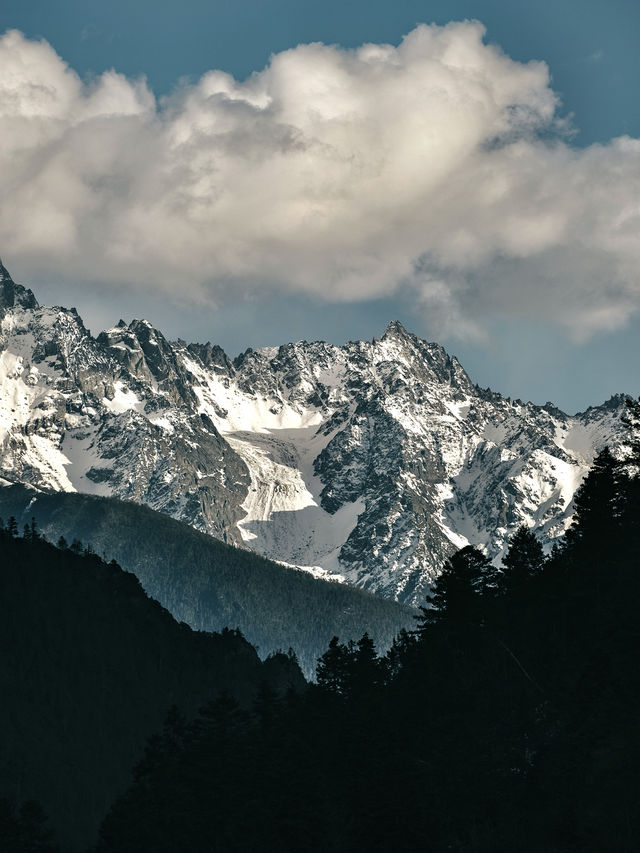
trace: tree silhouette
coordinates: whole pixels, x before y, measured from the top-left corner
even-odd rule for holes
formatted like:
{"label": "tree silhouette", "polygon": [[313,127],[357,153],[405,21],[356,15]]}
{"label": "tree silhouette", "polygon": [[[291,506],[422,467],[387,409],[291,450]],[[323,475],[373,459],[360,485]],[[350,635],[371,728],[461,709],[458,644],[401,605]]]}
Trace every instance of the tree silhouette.
{"label": "tree silhouette", "polygon": [[561,548],[566,549],[578,549],[580,555],[589,550],[591,556],[600,555],[610,547],[612,539],[617,538],[627,496],[621,462],[616,459],[606,445],[594,460],[591,468],[585,479],[576,492],[574,498],[574,516],[572,524],[565,535]]}
{"label": "tree silhouette", "polygon": [[379,686],[381,679],[381,668],[374,642],[366,632],[356,644],[349,662],[350,666],[348,691],[353,694],[361,694],[371,689]]}
{"label": "tree silhouette", "polygon": [[636,464],[640,464],[640,399],[626,398],[627,413],[621,418],[622,424],[627,428],[628,442],[631,453],[631,458]]}
{"label": "tree silhouette", "polygon": [[540,572],[544,566],[545,558],[543,549],[536,536],[523,524],[511,538],[508,550],[502,561],[503,573],[499,580],[501,589],[508,594],[522,589],[529,579]]}
{"label": "tree silhouette", "polygon": [[466,546],[454,554],[445,564],[441,573],[433,584],[431,595],[427,596],[427,601],[431,608],[420,607],[421,614],[418,618],[419,622],[417,633],[421,634],[431,623],[446,620],[452,623],[471,623],[478,619],[482,593],[487,587],[487,576],[493,577],[491,562],[480,550],[472,546]]}
{"label": "tree silhouette", "polygon": [[385,676],[387,683],[396,678],[406,664],[408,657],[415,648],[416,642],[416,635],[403,628],[395,638],[382,663],[385,672]]}
{"label": "tree silhouette", "polygon": [[318,685],[328,691],[337,695],[343,695],[347,678],[349,653],[347,647],[339,642],[339,638],[335,635],[330,641],[328,649],[318,660],[316,672],[316,678]]}
{"label": "tree silhouette", "polygon": [[625,532],[628,538],[628,550],[631,560],[640,545],[640,398],[638,401],[627,398],[627,415],[622,417],[622,421],[627,430],[628,437],[629,455],[622,467],[626,478],[626,500],[623,508]]}

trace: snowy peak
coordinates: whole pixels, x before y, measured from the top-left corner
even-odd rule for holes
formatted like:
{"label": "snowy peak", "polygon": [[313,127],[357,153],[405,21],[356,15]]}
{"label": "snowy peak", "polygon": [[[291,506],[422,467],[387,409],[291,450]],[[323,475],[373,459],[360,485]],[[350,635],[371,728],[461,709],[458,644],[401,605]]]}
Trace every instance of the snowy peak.
{"label": "snowy peak", "polygon": [[241,389],[248,394],[259,393],[272,398],[276,404],[312,407],[335,415],[335,409],[353,404],[360,405],[375,398],[409,397],[417,403],[423,403],[428,396],[436,405],[441,386],[447,386],[462,395],[474,393],[473,385],[461,365],[437,344],[429,343],[406,331],[399,322],[390,324],[383,336],[370,342],[358,341],[336,346],[321,342],[300,341],[279,346],[247,350],[235,359],[232,374],[219,355],[219,363],[224,364],[228,377],[234,375]]}
{"label": "snowy peak", "polygon": [[219,374],[224,376],[231,377],[234,373],[234,366],[222,348],[207,341],[207,344],[191,343],[187,345],[187,349],[192,356],[196,357],[202,366]]}
{"label": "snowy peak", "polygon": [[391,338],[396,339],[408,338],[410,335],[400,321],[394,320],[395,321],[390,321],[383,335],[383,339]]}
{"label": "snowy peak", "polygon": [[[562,534],[570,520],[573,495],[598,448],[618,437],[621,405],[596,408],[591,416],[570,418],[552,405],[539,407],[476,388],[458,361],[437,344],[427,343],[393,322],[381,338],[337,347],[321,342],[303,342],[246,352],[233,363],[236,373],[223,395],[215,396],[222,416],[216,422],[220,431],[244,459],[252,475],[251,498],[244,504],[248,514],[241,524],[246,544],[279,560],[319,565],[355,583],[403,600],[419,602],[451,549],[470,543],[483,545],[496,560],[512,534],[523,523],[535,528],[546,542]],[[339,531],[340,547],[328,531]]]}
{"label": "snowy peak", "polygon": [[147,504],[233,543],[241,538],[236,525],[242,514],[240,507],[249,482],[247,469],[231,447],[220,437],[210,418],[198,411],[198,401],[192,389],[193,379],[184,366],[185,345],[171,344],[146,321],[123,322],[94,339],[74,310],[38,307],[35,301],[7,308],[0,326],[0,477],[11,482],[23,482],[39,488],[110,495]]}
{"label": "snowy peak", "polygon": [[399,321],[393,321],[388,326],[380,340],[374,339],[373,344],[380,360],[386,359],[397,364],[404,364],[425,383],[445,384],[457,387],[461,391],[470,392],[473,386],[468,376],[456,358],[449,355],[443,347],[436,343],[430,343],[419,338],[414,334],[407,331]]}
{"label": "snowy peak", "polygon": [[162,392],[174,402],[185,397],[191,405],[195,402],[191,389],[191,383],[176,352],[180,345],[169,343],[163,335],[146,320],[135,319],[127,326],[122,320],[116,326],[99,334],[97,342],[126,371],[142,382],[151,384],[156,391]]}
{"label": "snowy peak", "polygon": [[16,307],[21,307],[29,309],[34,309],[39,306],[32,291],[27,289],[13,281],[7,269],[0,259],[0,319],[7,310]]}
{"label": "snowy peak", "polygon": [[156,381],[163,382],[167,380],[176,369],[176,358],[172,349],[162,334],[153,327],[147,320],[133,320],[129,327],[130,331],[136,339],[143,354],[147,366]]}
{"label": "snowy peak", "polygon": [[621,443],[624,396],[571,418],[551,404],[540,407],[476,388],[458,361],[439,345],[422,340],[395,321],[377,338],[338,345],[303,341],[247,351],[232,362],[217,345],[170,342],[146,320],[122,321],[93,339],[74,310],[43,308],[0,267],[0,477],[46,489],[89,492],[141,502],[230,542],[241,544],[269,557],[413,603],[421,603],[447,555],[467,543],[483,546],[496,561],[513,533],[521,523],[530,526],[547,545],[563,533],[571,519],[573,496],[596,452],[606,444]]}

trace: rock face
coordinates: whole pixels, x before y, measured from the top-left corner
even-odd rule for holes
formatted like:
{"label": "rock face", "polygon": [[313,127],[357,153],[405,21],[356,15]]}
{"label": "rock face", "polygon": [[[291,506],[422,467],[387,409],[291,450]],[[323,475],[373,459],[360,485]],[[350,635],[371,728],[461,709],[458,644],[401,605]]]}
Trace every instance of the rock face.
{"label": "rock face", "polygon": [[169,343],[145,321],[135,321],[128,326],[123,323],[93,339],[74,310],[39,307],[31,292],[13,283],[3,266],[0,310],[0,476],[14,482],[25,482],[41,488],[111,495],[144,503],[203,529],[230,543],[242,541],[236,524],[244,515],[240,507],[250,483],[246,466],[200,409],[182,360],[186,347]]}
{"label": "rock face", "polygon": [[622,394],[571,418],[550,404],[542,407],[511,400],[474,386],[460,364],[437,344],[424,342],[393,322],[380,339],[337,346],[303,342],[245,352],[232,362],[218,346],[169,342],[146,321],[123,322],[93,339],[74,310],[39,307],[31,292],[14,283],[0,265],[0,477],[42,488],[109,495],[144,503],[231,543],[242,544],[274,559],[342,577],[346,581],[410,603],[421,602],[447,554],[467,543],[482,545],[497,559],[510,536],[522,522],[533,527],[547,544],[564,532],[571,516],[572,498],[597,449],[621,442]]}

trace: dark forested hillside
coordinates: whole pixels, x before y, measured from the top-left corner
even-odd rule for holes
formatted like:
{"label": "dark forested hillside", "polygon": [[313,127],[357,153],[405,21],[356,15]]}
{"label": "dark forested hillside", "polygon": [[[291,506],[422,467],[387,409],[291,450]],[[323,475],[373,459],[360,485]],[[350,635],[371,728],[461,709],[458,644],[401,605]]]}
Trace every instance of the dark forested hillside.
{"label": "dark forested hillside", "polygon": [[113,807],[101,830],[100,852],[150,851],[166,853],[186,847],[193,853],[299,853],[419,853],[636,853],[640,836],[640,576],[640,482],[636,467],[619,463],[605,449],[576,497],[576,521],[563,546],[546,559],[532,533],[519,529],[503,565],[497,569],[475,548],[467,547],[449,559],[412,634],[402,634],[382,659],[366,635],[356,645],[333,640],[318,665],[318,683],[300,696],[266,697],[253,717],[227,701],[214,704],[192,724],[169,723],[163,739],[151,743],[131,789]]}
{"label": "dark forested hillside", "polygon": [[177,622],[161,606],[146,595],[136,577],[94,555],[60,549],[40,540],[30,524],[19,539],[14,518],[0,534],[0,833],[1,850],[33,849],[9,844],[8,834],[34,820],[29,800],[38,800],[50,817],[64,851],[82,850],[94,840],[98,825],[114,797],[129,784],[131,767],[140,758],[146,738],[159,727],[173,704],[188,715],[226,690],[248,708],[265,680],[275,692],[305,685],[299,668],[284,655],[262,664],[252,646],[235,630],[216,634],[197,633]]}
{"label": "dark forested hillside", "polygon": [[6,519],[13,514],[21,527],[35,516],[42,532],[54,543],[62,535],[69,543],[78,538],[108,560],[113,559],[138,577],[146,592],[169,610],[177,619],[198,630],[214,631],[237,626],[263,657],[275,650],[293,648],[307,677],[313,675],[315,663],[333,635],[356,640],[367,630],[380,648],[387,649],[401,628],[413,625],[413,610],[342,584],[317,580],[305,572],[293,570],[243,550],[232,547],[141,505],[111,499],[71,493],[46,494],[18,485],[0,488],[0,514]]}
{"label": "dark forested hillside", "polygon": [[526,527],[517,531],[501,567],[492,566],[483,553],[470,545],[448,559],[411,633],[402,631],[383,657],[367,632],[356,643],[333,638],[318,662],[317,684],[300,691],[286,689],[303,683],[294,662],[286,654],[261,664],[254,650],[235,630],[216,635],[193,633],[146,596],[136,578],[75,545],[56,548],[43,541],[31,522],[20,540],[15,518],[0,533],[0,648],[4,663],[0,680],[0,831],[47,836],[41,811],[28,800],[42,803],[68,852],[90,842],[105,811],[96,850],[100,853],[300,853],[419,853],[635,853],[640,832],[640,571],[640,439],[640,405],[630,408],[631,456],[623,462],[604,449],[575,497],[575,524],[549,558]]}

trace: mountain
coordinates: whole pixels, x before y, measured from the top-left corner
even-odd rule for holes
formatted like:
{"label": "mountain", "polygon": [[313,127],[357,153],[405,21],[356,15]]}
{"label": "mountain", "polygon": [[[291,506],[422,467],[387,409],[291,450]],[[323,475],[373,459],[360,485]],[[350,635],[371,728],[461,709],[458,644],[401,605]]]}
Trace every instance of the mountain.
{"label": "mountain", "polygon": [[262,657],[279,650],[294,649],[304,674],[311,679],[315,673],[317,659],[326,649],[333,636],[356,641],[367,631],[380,651],[387,650],[402,628],[414,628],[413,609],[340,583],[314,578],[304,571],[295,571],[243,549],[235,548],[146,507],[109,498],[73,493],[42,493],[21,484],[0,488],[0,516],[6,521],[14,515],[20,531],[35,518],[41,534],[54,543],[62,536],[71,544],[75,539],[136,575],[145,591],[176,618],[198,631],[219,631],[225,627],[239,628],[248,641],[258,648]]}
{"label": "mountain", "polygon": [[47,490],[90,493],[143,503],[229,543],[242,545],[270,558],[341,579],[403,602],[420,603],[447,555],[467,543],[484,546],[491,557],[498,560],[510,535],[523,523],[535,529],[546,545],[564,533],[572,514],[572,498],[597,449],[621,441],[622,394],[572,417],[552,405],[537,406],[477,388],[457,360],[437,344],[424,341],[392,322],[381,338],[338,345],[305,341],[244,352],[232,362],[218,346],[169,341],[146,321],[123,322],[93,338],[74,309],[39,307],[32,292],[14,283],[1,266],[3,295],[0,304],[0,477]]}
{"label": "mountain", "polygon": [[[640,548],[640,442],[636,441],[629,467],[619,466],[610,453],[600,453],[576,498],[575,525],[547,561],[520,547],[504,572],[482,581],[484,557],[473,547],[460,550],[436,582],[435,608],[423,612],[416,635],[401,638],[386,658],[379,659],[365,640],[352,649],[334,643],[324,656],[318,684],[287,702],[267,704],[259,719],[249,720],[224,708],[196,721],[176,743],[157,746],[139,771],[132,787],[114,804],[101,828],[99,853],[129,853],[133,850],[181,851],[189,838],[189,850],[222,853],[233,850],[266,853],[415,853],[419,851],[475,853],[636,853],[640,834],[640,671],[639,576],[637,555]],[[634,415],[636,440],[640,435],[640,404]]]}
{"label": "mountain", "polygon": [[254,648],[235,630],[217,634],[197,633],[174,620],[159,604],[148,598],[135,577],[93,555],[82,556],[41,541],[16,540],[3,530],[0,534],[0,696],[0,732],[0,798],[39,801],[50,818],[65,852],[87,850],[112,800],[131,782],[131,768],[142,756],[146,739],[160,729],[169,709],[174,705],[188,717],[226,690],[249,708],[265,682],[278,693],[306,686],[299,669],[285,654],[261,663]]}

